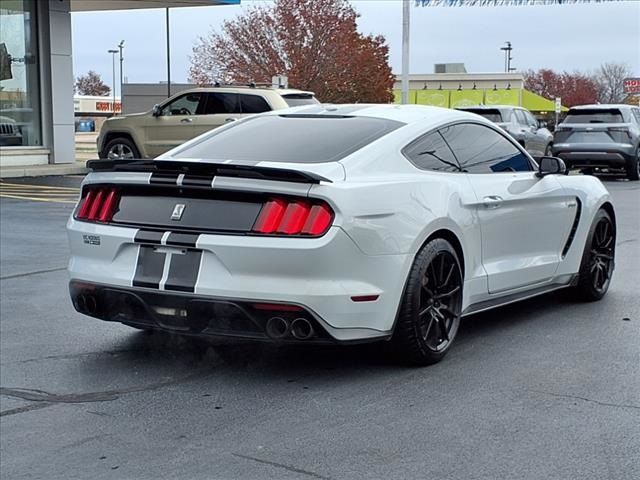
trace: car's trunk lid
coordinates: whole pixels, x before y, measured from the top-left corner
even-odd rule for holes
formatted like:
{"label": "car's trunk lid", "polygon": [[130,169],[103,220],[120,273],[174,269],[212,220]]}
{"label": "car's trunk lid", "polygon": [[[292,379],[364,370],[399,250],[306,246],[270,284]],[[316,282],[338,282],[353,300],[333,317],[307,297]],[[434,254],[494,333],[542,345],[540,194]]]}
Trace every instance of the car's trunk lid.
{"label": "car's trunk lid", "polygon": [[563,123],[558,126],[554,134],[554,142],[556,145],[562,143],[578,143],[582,144],[587,143],[591,144],[614,143],[628,143],[630,138],[629,133],[630,124],[626,123]]}

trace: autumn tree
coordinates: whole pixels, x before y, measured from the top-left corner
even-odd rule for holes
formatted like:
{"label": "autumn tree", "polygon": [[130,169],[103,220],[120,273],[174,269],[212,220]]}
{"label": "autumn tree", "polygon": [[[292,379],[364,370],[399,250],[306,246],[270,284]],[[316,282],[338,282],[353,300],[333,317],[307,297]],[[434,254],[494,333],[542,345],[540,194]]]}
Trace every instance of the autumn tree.
{"label": "autumn tree", "polygon": [[625,64],[613,63],[606,63],[599,68],[595,75],[595,79],[598,85],[598,101],[601,103],[622,103],[628,95],[624,93],[623,83],[624,79],[631,76],[631,72]]}
{"label": "autumn tree", "polygon": [[276,0],[272,6],[253,7],[233,20],[224,22],[220,32],[213,31],[207,36],[198,38],[193,48],[190,72],[191,80],[201,85],[212,84],[217,81],[225,83],[271,82],[272,76],[282,74],[287,76],[291,87],[314,91],[321,101],[335,103],[358,102],[390,102],[393,98],[392,91],[394,80],[388,61],[389,49],[383,36],[362,35],[357,30],[356,22],[358,15],[347,0]]}
{"label": "autumn tree", "polygon": [[101,96],[105,96],[110,94],[111,88],[103,82],[99,74],[92,70],[90,70],[84,75],[77,77],[74,87],[75,91],[80,95]]}
{"label": "autumn tree", "polygon": [[593,77],[583,73],[577,72],[572,73],[566,72],[559,73],[549,69],[541,69],[537,71],[531,70],[524,72],[525,84],[525,88],[530,91],[544,97],[552,100],[556,97],[561,97],[563,105],[570,107],[576,105],[596,103],[598,101],[599,89],[598,84]]}

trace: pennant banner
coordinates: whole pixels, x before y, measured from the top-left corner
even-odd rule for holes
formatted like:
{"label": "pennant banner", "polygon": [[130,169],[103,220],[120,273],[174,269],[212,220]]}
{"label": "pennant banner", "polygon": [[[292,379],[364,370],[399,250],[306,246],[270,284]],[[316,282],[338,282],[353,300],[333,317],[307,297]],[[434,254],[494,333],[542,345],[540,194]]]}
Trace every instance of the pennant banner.
{"label": "pennant banner", "polygon": [[541,5],[568,5],[572,4],[601,3],[627,1],[625,0],[416,0],[416,6],[431,7],[450,7],[473,6],[508,6]]}

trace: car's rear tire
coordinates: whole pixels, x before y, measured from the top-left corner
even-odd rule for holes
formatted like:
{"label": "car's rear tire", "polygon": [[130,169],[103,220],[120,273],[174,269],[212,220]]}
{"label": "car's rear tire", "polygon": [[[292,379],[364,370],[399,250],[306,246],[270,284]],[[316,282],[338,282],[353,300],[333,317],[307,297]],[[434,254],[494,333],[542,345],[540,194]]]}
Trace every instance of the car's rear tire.
{"label": "car's rear tire", "polygon": [[101,158],[110,159],[136,159],[140,158],[140,154],[134,142],[130,139],[126,137],[117,137],[108,141],[103,150]]}
{"label": "car's rear tire", "polygon": [[599,209],[591,225],[583,253],[579,274],[578,282],[574,289],[577,299],[583,301],[597,301],[604,297],[609,288],[615,264],[615,250],[616,232],[614,223],[610,216],[604,209]]}
{"label": "car's rear tire", "polygon": [[417,255],[411,268],[401,303],[399,314],[392,340],[396,353],[404,360],[417,365],[428,365],[438,362],[446,355],[454,340],[459,327],[462,301],[463,275],[457,253],[451,244],[446,240],[437,238],[426,244]]}
{"label": "car's rear tire", "polygon": [[640,178],[640,147],[638,147],[636,154],[635,159],[630,159],[627,165],[626,174],[627,178],[631,181],[638,181]]}

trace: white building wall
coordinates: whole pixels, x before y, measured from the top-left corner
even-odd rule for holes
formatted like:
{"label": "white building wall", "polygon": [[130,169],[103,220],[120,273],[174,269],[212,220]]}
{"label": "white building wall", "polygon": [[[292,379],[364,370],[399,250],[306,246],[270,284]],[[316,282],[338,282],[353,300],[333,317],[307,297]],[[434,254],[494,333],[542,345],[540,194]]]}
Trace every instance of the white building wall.
{"label": "white building wall", "polygon": [[50,163],[70,163],[75,161],[73,89],[72,36],[70,6],[70,0],[49,0],[49,23],[48,28],[50,52],[51,94],[51,125],[43,125],[44,128],[51,127]]}

